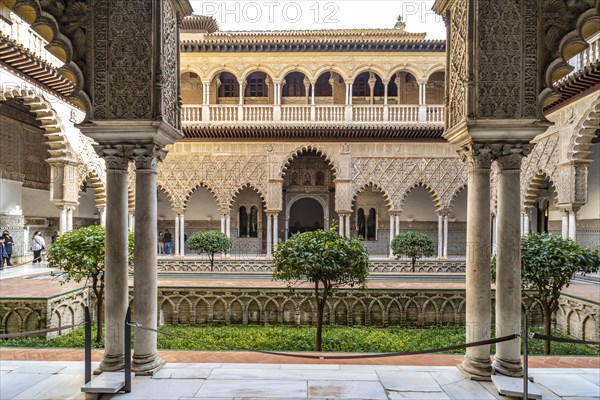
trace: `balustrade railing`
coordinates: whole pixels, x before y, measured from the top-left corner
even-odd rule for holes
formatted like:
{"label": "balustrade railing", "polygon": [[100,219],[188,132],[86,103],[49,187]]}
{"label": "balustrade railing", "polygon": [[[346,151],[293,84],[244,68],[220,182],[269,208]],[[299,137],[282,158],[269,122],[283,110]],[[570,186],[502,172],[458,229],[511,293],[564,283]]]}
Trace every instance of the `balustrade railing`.
{"label": "balustrade railing", "polygon": [[391,105],[388,112],[390,117],[388,117],[390,122],[419,122],[419,105]]}
{"label": "balustrade railing", "polygon": [[281,122],[304,123],[316,122],[321,123],[341,122],[372,123],[433,123],[442,124],[444,120],[444,105],[344,105],[255,105],[251,104],[237,105],[199,105],[184,105],[182,109],[182,119],[183,123],[238,122]]}
{"label": "balustrade railing", "polygon": [[384,122],[384,105],[355,105],[352,107],[353,111],[353,122]]}
{"label": "balustrade railing", "polygon": [[[51,53],[46,48],[48,42],[32,29],[30,25],[28,24],[15,14],[11,12],[2,4],[0,4],[0,12],[4,18],[0,18],[0,35],[5,36],[26,48],[34,55],[48,64],[55,68],[59,68],[65,64],[62,61]],[[8,23],[9,19],[12,23]]]}
{"label": "balustrade railing", "polygon": [[599,37],[590,43],[588,47],[578,54],[571,58],[568,62],[574,68],[572,72],[568,74],[557,82],[556,84],[560,84],[575,74],[584,69],[600,61],[600,37]]}

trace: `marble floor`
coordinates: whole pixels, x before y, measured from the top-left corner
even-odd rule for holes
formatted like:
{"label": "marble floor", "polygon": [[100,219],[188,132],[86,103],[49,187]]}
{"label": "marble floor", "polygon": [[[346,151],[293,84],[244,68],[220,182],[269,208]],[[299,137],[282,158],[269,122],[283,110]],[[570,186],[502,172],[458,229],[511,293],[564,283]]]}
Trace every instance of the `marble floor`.
{"label": "marble floor", "polygon": [[[455,367],[370,365],[304,364],[169,363],[153,377],[135,377],[132,382],[132,392],[99,396],[100,400],[117,399],[163,400],[222,399],[412,399],[418,400],[437,399],[471,399],[478,400],[511,399],[499,395],[491,382],[477,382],[466,380]],[[21,399],[25,400],[44,399],[93,399],[98,397],[81,393],[80,388],[83,384],[83,363],[71,361],[19,361],[1,360],[0,365],[0,399]],[[546,400],[575,400],[600,399],[600,371],[596,369],[568,368],[539,368],[530,370],[536,386]]]}

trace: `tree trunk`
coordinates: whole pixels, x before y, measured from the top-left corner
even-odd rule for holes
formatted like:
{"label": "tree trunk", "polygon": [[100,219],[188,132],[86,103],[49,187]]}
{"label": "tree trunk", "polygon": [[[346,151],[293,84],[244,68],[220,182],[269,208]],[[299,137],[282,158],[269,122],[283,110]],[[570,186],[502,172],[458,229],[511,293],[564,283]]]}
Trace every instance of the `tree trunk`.
{"label": "tree trunk", "polygon": [[323,316],[324,308],[326,303],[327,293],[327,287],[324,288],[322,298],[319,298],[319,291],[318,282],[315,282],[315,294],[317,302],[317,327],[316,334],[315,351],[322,352],[322,338]]}
{"label": "tree trunk", "polygon": [[[544,323],[543,321],[544,329],[544,335],[551,335],[551,310],[549,306],[549,305],[544,302],[542,303]],[[546,340],[544,340],[544,347],[543,349],[544,355],[549,355],[551,350],[550,347],[550,341]]]}
{"label": "tree trunk", "polygon": [[412,265],[411,272],[413,272],[414,274],[415,270],[416,259],[414,256],[412,259]]}
{"label": "tree trunk", "polygon": [[96,297],[96,307],[97,323],[96,340],[97,344],[102,344],[103,334],[103,297],[104,283],[100,281],[100,288],[98,288],[98,277],[94,275],[93,280],[93,290]]}
{"label": "tree trunk", "polygon": [[214,259],[214,254],[210,255],[209,254],[210,265],[210,269],[211,273],[213,271]]}

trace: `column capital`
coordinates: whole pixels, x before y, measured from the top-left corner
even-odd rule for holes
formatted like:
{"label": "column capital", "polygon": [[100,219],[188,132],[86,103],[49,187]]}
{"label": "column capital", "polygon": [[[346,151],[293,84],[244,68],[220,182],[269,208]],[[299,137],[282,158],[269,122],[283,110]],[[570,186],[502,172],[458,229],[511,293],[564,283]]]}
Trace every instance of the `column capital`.
{"label": "column capital", "polygon": [[533,147],[533,144],[524,144],[519,143],[515,144],[508,144],[498,145],[500,153],[496,158],[500,171],[507,170],[519,170],[521,166],[522,159],[530,153]]}
{"label": "column capital", "polygon": [[125,171],[128,169],[128,165],[129,159],[132,156],[131,149],[132,146],[116,145],[95,145],[94,148],[99,157],[103,158],[105,161],[107,170],[120,170]]}
{"label": "column capital", "polygon": [[500,152],[500,149],[494,145],[485,143],[471,143],[461,147],[458,151],[459,156],[462,161],[468,163],[469,168],[478,169],[490,169],[492,161]]}
{"label": "column capital", "polygon": [[131,150],[132,154],[132,158],[135,163],[136,170],[153,170],[155,171],[159,161],[163,161],[166,156],[167,152],[163,147],[155,144],[151,144],[149,145],[134,145]]}

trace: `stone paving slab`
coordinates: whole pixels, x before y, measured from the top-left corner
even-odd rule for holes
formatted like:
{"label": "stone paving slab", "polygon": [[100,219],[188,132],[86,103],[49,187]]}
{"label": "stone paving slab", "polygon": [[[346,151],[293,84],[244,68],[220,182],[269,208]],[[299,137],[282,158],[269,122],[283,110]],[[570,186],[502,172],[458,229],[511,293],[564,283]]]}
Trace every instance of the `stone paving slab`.
{"label": "stone paving slab", "polygon": [[[421,367],[414,371],[408,367],[378,370],[372,366],[350,365],[328,365],[322,366],[269,364],[267,369],[264,364],[248,364],[246,368],[239,368],[240,364],[235,364],[235,368],[224,368],[228,364],[200,363],[174,363],[166,365],[155,377],[135,377],[132,382],[132,392],[127,394],[103,395],[101,400],[114,399],[166,400],[219,399],[259,400],[332,399],[340,400],[361,399],[393,399],[438,400],[443,399],[510,400],[498,394],[492,382],[477,382],[464,379],[455,367],[431,367],[430,372]],[[28,371],[43,367],[42,362],[13,361],[5,364],[8,368],[0,374],[0,399],[85,399],[79,389],[83,384],[83,362],[47,362],[45,367],[52,368],[58,373],[18,373],[17,370]],[[589,399],[600,400],[600,384],[594,379],[600,372],[596,369],[582,369],[574,368],[566,371],[561,369],[531,369],[531,375],[535,377],[536,385],[546,400],[580,400]]]}

